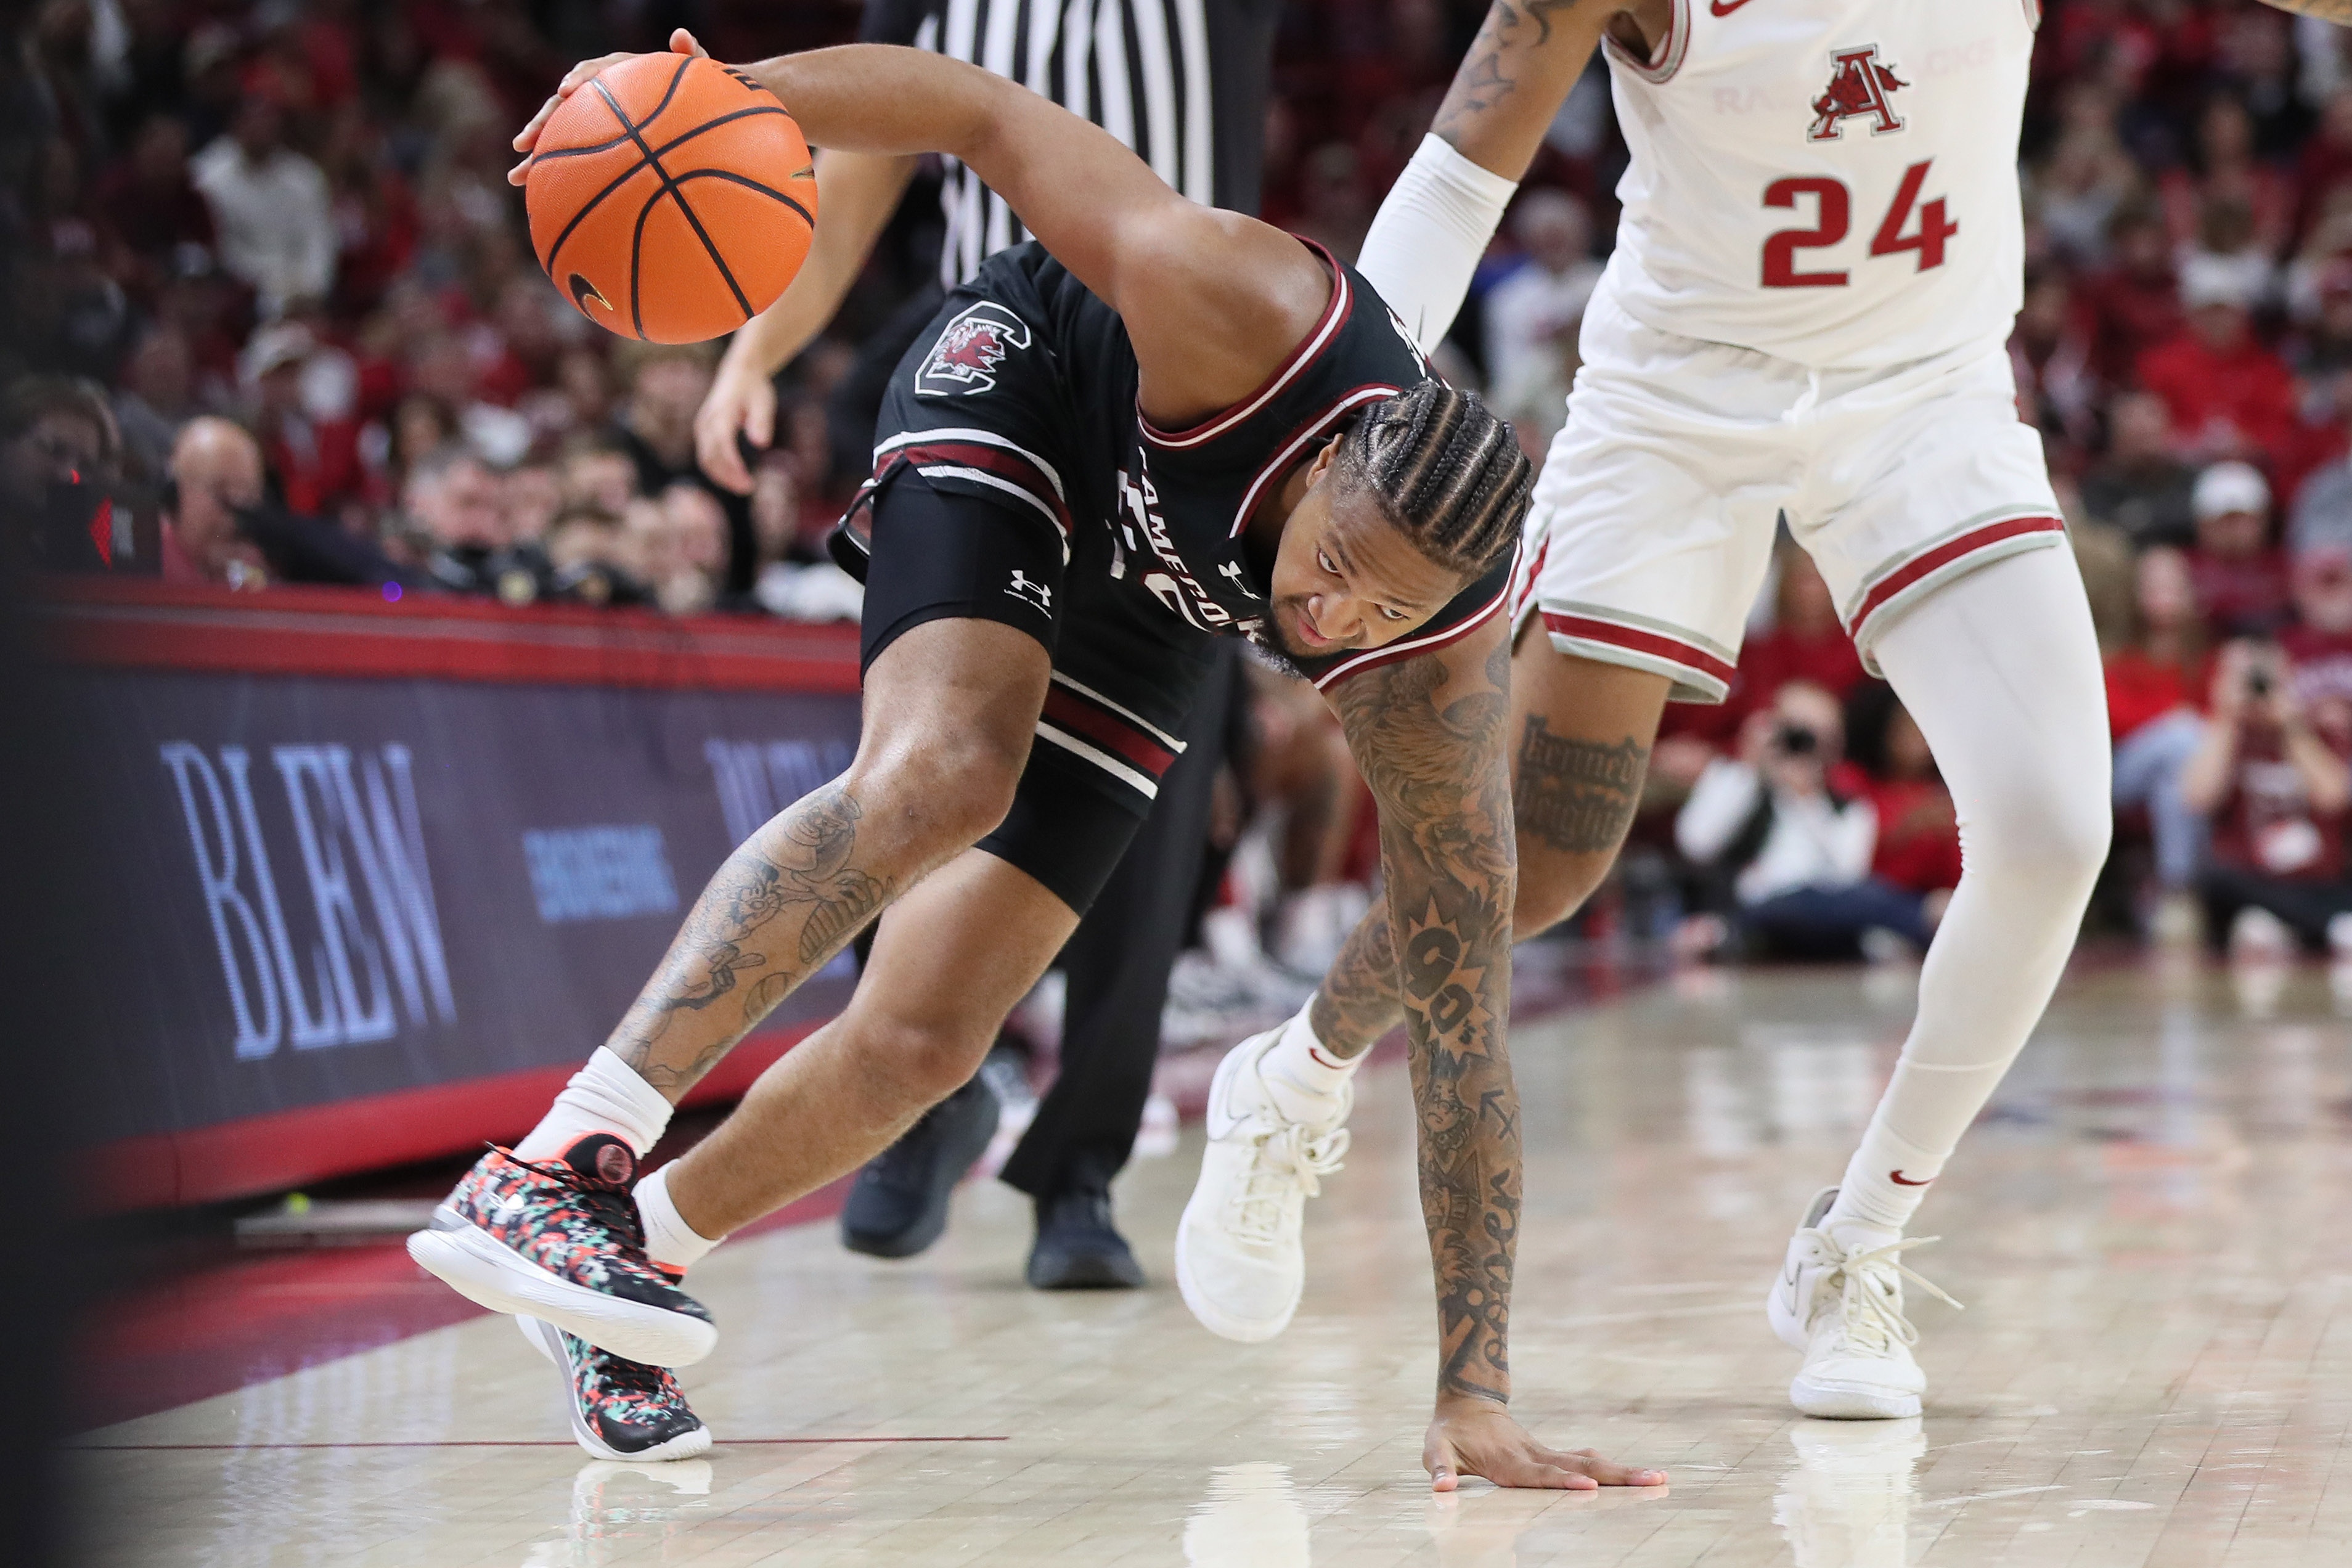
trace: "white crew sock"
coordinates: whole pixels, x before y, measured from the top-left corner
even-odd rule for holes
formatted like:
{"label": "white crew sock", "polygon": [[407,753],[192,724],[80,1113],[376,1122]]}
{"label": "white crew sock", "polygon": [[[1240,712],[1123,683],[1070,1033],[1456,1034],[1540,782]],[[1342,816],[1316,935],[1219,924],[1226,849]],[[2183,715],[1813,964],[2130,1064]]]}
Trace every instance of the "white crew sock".
{"label": "white crew sock", "polygon": [[2029,1037],[2062,973],[2107,847],[2110,825],[2110,756],[2101,664],[2080,576],[2065,548],[2042,548],[1991,563],[1934,591],[1885,629],[1872,651],[1927,741],[1955,802],[1965,870],[1921,968],[1916,1023],[1824,1224],[1843,1236],[1851,1226],[1900,1231]]}
{"label": "white crew sock", "polygon": [[725,1238],[705,1238],[684,1221],[667,1191],[667,1179],[675,1162],[656,1170],[638,1183],[633,1192],[646,1233],[647,1256],[657,1265],[681,1275]]}
{"label": "white crew sock", "polygon": [[1332,1113],[1333,1101],[1352,1078],[1366,1052],[1352,1058],[1340,1058],[1321,1043],[1308,1022],[1311,1000],[1284,1026],[1280,1037],[1261,1059],[1261,1077],[1279,1110],[1292,1121],[1314,1122],[1327,1120]]}
{"label": "white crew sock", "polygon": [[620,1138],[642,1159],[666,1130],[674,1108],[646,1080],[607,1047],[599,1047],[567,1084],[537,1126],[513,1149],[517,1159],[538,1162],[561,1159],[581,1138],[599,1131]]}
{"label": "white crew sock", "polygon": [[1981,1067],[1944,1072],[1909,1061],[1899,1061],[1887,1092],[1841,1180],[1838,1194],[1822,1224],[1843,1237],[1848,1226],[1856,1225],[1891,1232],[1885,1239],[1893,1239],[1909,1222],[1952,1151],[1948,1142],[1938,1152],[1903,1136],[1889,1126],[1889,1111],[1923,1100],[1969,1108],[1969,1115],[1988,1099],[2009,1063],[2006,1059]]}

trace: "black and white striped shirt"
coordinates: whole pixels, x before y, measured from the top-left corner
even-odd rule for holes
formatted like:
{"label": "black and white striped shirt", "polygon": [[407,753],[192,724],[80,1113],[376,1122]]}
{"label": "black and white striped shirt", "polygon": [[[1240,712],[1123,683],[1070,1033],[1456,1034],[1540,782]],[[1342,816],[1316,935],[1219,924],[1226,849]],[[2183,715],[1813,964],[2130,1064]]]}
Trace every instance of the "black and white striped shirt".
{"label": "black and white striped shirt", "polygon": [[[974,64],[1023,84],[1101,126],[1142,157],[1171,187],[1195,201],[1254,214],[1258,206],[1272,40],[1280,0],[869,0],[861,31],[864,41],[907,44]],[[970,278],[988,255],[1031,237],[1008,206],[967,169],[950,161],[940,196],[945,226],[940,278],[950,288]]]}

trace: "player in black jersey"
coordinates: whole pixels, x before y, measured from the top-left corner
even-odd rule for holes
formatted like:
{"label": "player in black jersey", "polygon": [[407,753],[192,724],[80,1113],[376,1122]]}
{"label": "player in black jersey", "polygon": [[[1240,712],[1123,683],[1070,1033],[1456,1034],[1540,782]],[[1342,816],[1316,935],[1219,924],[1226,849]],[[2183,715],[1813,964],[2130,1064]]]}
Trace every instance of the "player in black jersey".
{"label": "player in black jersey", "polygon": [[[859,1163],[970,1075],[1003,1016],[1055,954],[1148,806],[1213,634],[1245,635],[1311,675],[1334,706],[1376,799],[1414,1057],[1423,1194],[1439,1286],[1442,1361],[1426,1461],[1441,1485],[1472,1473],[1511,1486],[1654,1484],[1664,1476],[1543,1447],[1510,1419],[1507,1335],[1521,1176],[1516,1102],[1504,1047],[1515,870],[1504,738],[1508,648],[1501,599],[1531,479],[1507,426],[1435,380],[1361,278],[1291,235],[1180,198],[1108,134],[1002,78],[915,50],[854,45],[745,68],[788,105],[815,144],[880,153],[945,151],[970,165],[1039,238],[991,260],[902,362],[877,437],[877,467],[847,530],[866,570],[864,734],[850,771],[778,816],[730,857],[625,1019],[529,1139],[485,1157],[411,1244],[418,1261],[488,1307],[530,1314],[611,1353],[666,1367],[707,1354],[715,1332],[672,1274],[730,1231]],[[755,1023],[879,913],[872,958],[846,1010],[761,1076],[736,1113],[688,1155],[626,1190],[667,1109]],[[565,93],[622,56],[577,67]]]}

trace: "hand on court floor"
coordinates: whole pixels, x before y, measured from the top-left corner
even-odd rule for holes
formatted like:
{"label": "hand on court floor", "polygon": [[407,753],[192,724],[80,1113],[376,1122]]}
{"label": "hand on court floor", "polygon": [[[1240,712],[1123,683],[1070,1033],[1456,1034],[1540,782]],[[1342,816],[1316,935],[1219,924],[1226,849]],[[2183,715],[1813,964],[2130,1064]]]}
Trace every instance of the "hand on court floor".
{"label": "hand on court floor", "polygon": [[[527,155],[507,174],[509,184],[520,186],[526,183],[533,151],[541,128],[564,100],[601,72],[624,60],[635,58],[631,52],[617,52],[578,63],[562,79],[553,95],[546,101],[511,143],[515,150]],[[680,28],[674,30],[668,42],[671,53],[708,58],[708,53],[687,29]]]}
{"label": "hand on court floor", "polygon": [[1484,1399],[1441,1400],[1425,1438],[1423,1461],[1436,1492],[1454,1491],[1465,1476],[1479,1476],[1500,1487],[1591,1490],[1601,1486],[1663,1487],[1668,1480],[1664,1470],[1622,1466],[1601,1458],[1593,1450],[1553,1451],[1537,1441],[1500,1405]]}

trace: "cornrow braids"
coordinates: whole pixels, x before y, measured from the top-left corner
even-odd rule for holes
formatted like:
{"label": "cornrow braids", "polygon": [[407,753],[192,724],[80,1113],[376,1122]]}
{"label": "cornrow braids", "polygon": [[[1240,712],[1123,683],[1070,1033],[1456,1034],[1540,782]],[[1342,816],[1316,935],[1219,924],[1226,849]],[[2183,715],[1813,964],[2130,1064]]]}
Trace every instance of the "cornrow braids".
{"label": "cornrow braids", "polygon": [[1367,409],[1346,434],[1339,455],[1339,476],[1344,484],[1368,489],[1426,556],[1439,564],[1475,578],[1507,552],[1517,539],[1532,499],[1533,471],[1508,423],[1496,416],[1475,394],[1455,389],[1434,377]]}

